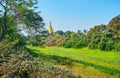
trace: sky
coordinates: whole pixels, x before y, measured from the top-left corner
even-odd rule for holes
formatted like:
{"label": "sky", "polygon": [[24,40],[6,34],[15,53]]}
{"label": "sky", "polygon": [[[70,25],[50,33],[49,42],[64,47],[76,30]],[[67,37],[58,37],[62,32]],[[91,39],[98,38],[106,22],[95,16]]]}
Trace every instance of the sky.
{"label": "sky", "polygon": [[45,28],[48,28],[49,24],[50,20],[51,21],[53,29],[55,30],[53,31],[61,30],[66,31],[70,30],[71,31],[75,31],[79,30],[83,31],[84,30],[88,30],[96,25],[104,24],[107,25],[112,18],[120,14],[120,0],[39,0],[38,7],[39,7],[38,10],[42,12],[39,14],[43,17],[45,24]]}

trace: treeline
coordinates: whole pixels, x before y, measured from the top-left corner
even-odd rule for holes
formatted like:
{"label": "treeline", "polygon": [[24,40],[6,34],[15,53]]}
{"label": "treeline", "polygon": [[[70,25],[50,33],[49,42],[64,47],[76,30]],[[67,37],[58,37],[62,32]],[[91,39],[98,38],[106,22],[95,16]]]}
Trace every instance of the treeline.
{"label": "treeline", "polygon": [[84,32],[81,32],[79,29],[78,32],[76,32],[68,31],[64,32],[61,30],[54,32],[50,37],[49,35],[45,42],[45,45],[50,46],[62,46],[66,48],[80,48],[87,47],[91,49],[97,49],[111,51],[109,50],[120,51],[120,15],[119,15],[115,17],[107,24],[109,25],[105,25],[103,24],[95,26],[88,31],[84,30]]}

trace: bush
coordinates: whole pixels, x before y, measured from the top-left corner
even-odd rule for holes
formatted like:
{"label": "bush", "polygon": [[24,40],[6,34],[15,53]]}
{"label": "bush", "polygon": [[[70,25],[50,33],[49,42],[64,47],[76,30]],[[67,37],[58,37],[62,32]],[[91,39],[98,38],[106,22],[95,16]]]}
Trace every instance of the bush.
{"label": "bush", "polygon": [[101,42],[98,44],[98,48],[101,50],[105,50],[106,46],[105,42]]}
{"label": "bush", "polygon": [[87,46],[86,42],[82,40],[78,42],[75,42],[77,43],[73,45],[73,48],[82,48],[86,46]]}
{"label": "bush", "polygon": [[117,45],[116,43],[115,50],[116,51],[120,51],[120,41]]}
{"label": "bush", "polygon": [[72,48],[73,46],[73,44],[74,46],[76,42],[68,41],[66,42],[64,42],[63,45],[65,48]]}
{"label": "bush", "polygon": [[106,45],[105,50],[108,50],[109,51],[114,49],[115,47],[114,48],[114,43],[112,42],[108,42]]}
{"label": "bush", "polygon": [[98,44],[97,46],[98,42],[94,41],[90,43],[88,47],[91,49],[97,49],[98,48]]}
{"label": "bush", "polygon": [[42,46],[44,45],[40,42],[33,42],[32,45],[35,46]]}

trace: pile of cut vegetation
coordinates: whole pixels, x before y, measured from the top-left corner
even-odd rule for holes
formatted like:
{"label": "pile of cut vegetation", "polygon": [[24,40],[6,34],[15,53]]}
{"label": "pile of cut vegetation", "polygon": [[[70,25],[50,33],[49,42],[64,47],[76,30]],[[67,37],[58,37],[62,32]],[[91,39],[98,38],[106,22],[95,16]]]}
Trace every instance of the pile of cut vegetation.
{"label": "pile of cut vegetation", "polygon": [[3,43],[0,43],[0,77],[3,78],[39,78],[37,77],[42,78],[76,78],[71,72],[57,68],[50,66],[44,65],[42,62],[34,60],[32,55],[30,55],[28,51],[30,51],[26,48],[24,47],[18,48],[20,47],[16,48],[13,48],[17,45],[7,44],[3,46],[2,47]]}

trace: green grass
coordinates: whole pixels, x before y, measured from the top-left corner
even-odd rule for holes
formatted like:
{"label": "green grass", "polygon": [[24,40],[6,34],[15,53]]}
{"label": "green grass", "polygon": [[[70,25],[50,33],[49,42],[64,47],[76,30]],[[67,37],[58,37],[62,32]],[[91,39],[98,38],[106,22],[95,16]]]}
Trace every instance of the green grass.
{"label": "green grass", "polygon": [[86,67],[88,68],[81,71],[84,71],[90,69],[94,70],[93,73],[99,72],[98,73],[102,72],[108,74],[112,77],[113,76],[114,78],[117,74],[117,77],[116,78],[120,77],[120,52],[108,52],[97,50],[91,50],[86,48],[80,49],[74,49],[72,48],[68,49],[60,47],[49,47],[43,48],[30,46],[26,46],[35,52],[32,53],[37,57],[38,56],[48,63],[55,64],[55,63],[62,65],[68,64],[67,68],[70,64],[73,68],[81,69],[83,69],[78,66],[77,68],[77,66],[78,64],[84,66],[83,68]]}

